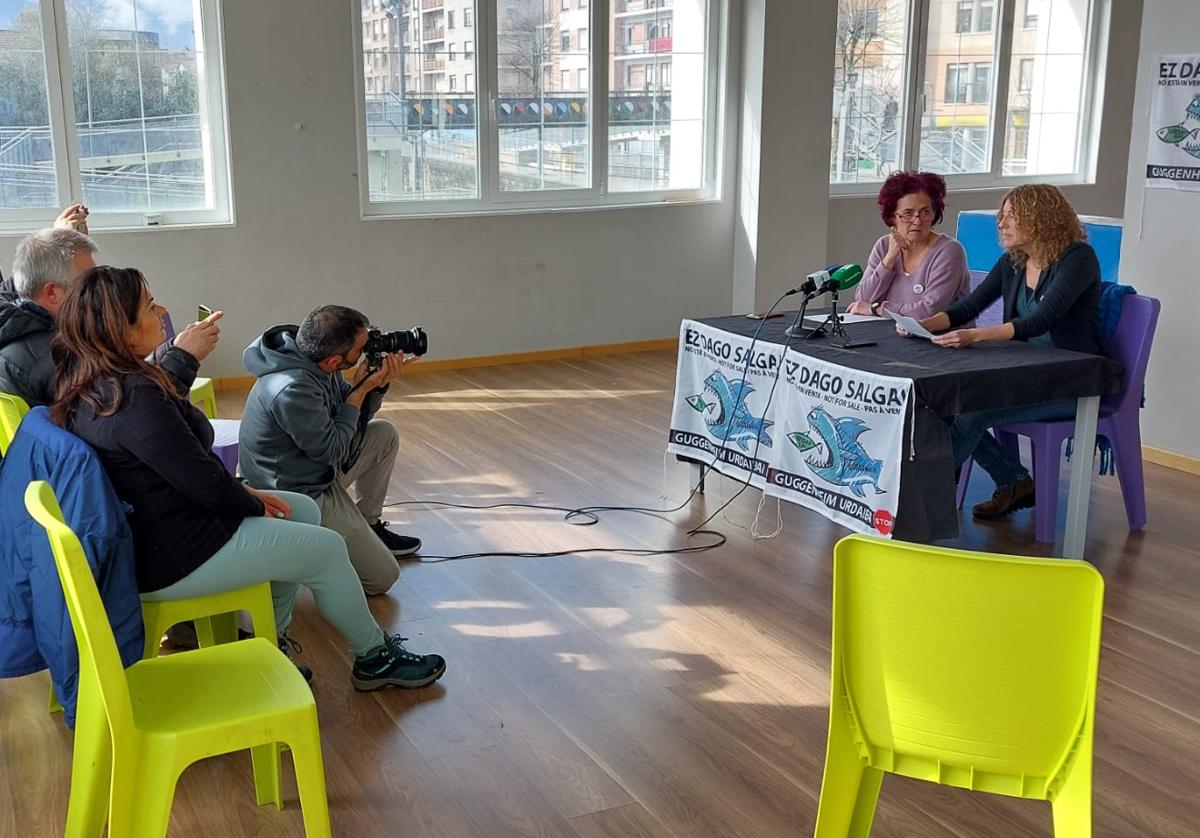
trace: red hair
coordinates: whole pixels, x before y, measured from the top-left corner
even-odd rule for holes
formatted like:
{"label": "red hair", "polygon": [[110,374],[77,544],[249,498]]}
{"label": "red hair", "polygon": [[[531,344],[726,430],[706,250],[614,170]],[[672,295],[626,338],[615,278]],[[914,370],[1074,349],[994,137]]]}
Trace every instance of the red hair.
{"label": "red hair", "polygon": [[922,172],[898,171],[888,177],[881,188],[877,198],[883,222],[889,227],[893,226],[897,207],[901,199],[909,195],[924,192],[930,197],[934,214],[933,225],[939,224],[943,221],[947,188],[944,178],[934,173]]}

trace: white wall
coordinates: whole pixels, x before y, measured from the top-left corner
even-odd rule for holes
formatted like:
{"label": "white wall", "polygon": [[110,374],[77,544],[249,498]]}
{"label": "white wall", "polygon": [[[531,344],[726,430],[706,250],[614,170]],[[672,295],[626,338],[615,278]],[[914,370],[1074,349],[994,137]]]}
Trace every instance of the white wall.
{"label": "white wall", "polygon": [[744,0],[742,103],[739,156],[740,168],[734,181],[738,203],[734,226],[734,273],[733,302],[735,311],[763,310],[785,290],[798,284],[806,274],[827,264],[830,134],[837,4],[772,0]]}
{"label": "white wall", "polygon": [[[318,303],[337,302],[362,309],[384,328],[421,324],[430,332],[431,357],[447,358],[670,337],[684,315],[730,311],[733,199],[706,205],[436,220],[361,221],[357,186],[354,74],[361,64],[352,51],[351,9],[355,0],[241,0],[223,3],[236,227],[192,230],[158,230],[96,235],[106,262],[143,268],[157,296],[182,320],[201,302],[226,311],[221,345],[203,368],[209,376],[245,375],[239,358],[245,345],[268,325],[297,321]],[[9,266],[16,238],[0,238],[0,265]],[[736,97],[722,109],[737,114]]]}
{"label": "white wall", "polygon": [[[1081,214],[1121,218],[1125,205],[1125,186],[1135,69],[1138,55],[1138,27],[1142,12],[1142,0],[1112,0],[1109,27],[1109,39],[1103,89],[1100,93],[1101,108],[1099,141],[1096,152],[1096,175],[1094,184],[1067,187],[1063,190]],[[885,232],[879,216],[874,195],[836,198],[831,200],[828,245],[830,262],[865,261],[872,243]],[[942,229],[952,234],[956,227],[958,211],[997,208],[1006,190],[951,191],[948,197],[948,209]],[[1198,0],[1173,0],[1186,5]]]}
{"label": "white wall", "polygon": [[1200,411],[1200,395],[1197,391],[1196,355],[1198,346],[1195,316],[1200,309],[1200,278],[1196,257],[1196,219],[1200,214],[1200,193],[1144,188],[1150,127],[1149,116],[1151,81],[1156,74],[1155,56],[1167,53],[1194,53],[1200,50],[1200,4],[1194,0],[1146,0],[1142,27],[1140,58],[1132,123],[1121,269],[1122,280],[1163,302],[1146,385],[1147,403],[1142,417],[1143,443],[1193,457],[1200,457],[1200,441],[1194,431]]}

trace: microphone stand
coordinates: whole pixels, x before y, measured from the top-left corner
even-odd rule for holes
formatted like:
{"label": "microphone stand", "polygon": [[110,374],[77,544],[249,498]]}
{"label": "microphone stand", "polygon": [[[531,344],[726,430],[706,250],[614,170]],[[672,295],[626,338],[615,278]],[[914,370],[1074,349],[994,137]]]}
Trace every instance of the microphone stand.
{"label": "microphone stand", "polygon": [[826,327],[828,326],[830,336],[840,340],[831,340],[831,345],[845,349],[861,348],[876,345],[876,341],[852,341],[844,329],[844,323],[838,311],[839,288],[835,286],[829,290],[831,298],[831,309],[830,313],[824,322],[815,328],[809,331],[805,338],[810,339],[824,336]]}
{"label": "microphone stand", "polygon": [[819,290],[805,294],[795,323],[787,328],[784,333],[786,337],[797,337],[810,338],[817,329],[807,330],[803,325],[805,313],[810,301],[820,294]]}

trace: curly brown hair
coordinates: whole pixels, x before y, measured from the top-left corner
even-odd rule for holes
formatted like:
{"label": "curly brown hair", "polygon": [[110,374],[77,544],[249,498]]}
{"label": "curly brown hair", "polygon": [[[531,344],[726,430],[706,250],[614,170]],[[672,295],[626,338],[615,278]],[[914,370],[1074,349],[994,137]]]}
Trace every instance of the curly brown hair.
{"label": "curly brown hair", "polygon": [[1043,266],[1049,265],[1059,258],[1071,244],[1086,240],[1086,232],[1070,202],[1056,186],[1048,184],[1027,184],[1014,187],[1001,202],[1000,213],[1008,206],[1027,241],[1023,248],[1011,248],[1008,252],[1016,267],[1023,267],[1030,256]]}

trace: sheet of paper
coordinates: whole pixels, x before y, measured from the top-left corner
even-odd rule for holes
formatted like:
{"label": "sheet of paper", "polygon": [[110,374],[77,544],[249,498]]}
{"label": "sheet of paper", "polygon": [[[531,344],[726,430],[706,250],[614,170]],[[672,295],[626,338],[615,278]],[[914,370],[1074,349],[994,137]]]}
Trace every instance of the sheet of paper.
{"label": "sheet of paper", "polygon": [[[880,318],[870,315],[840,314],[841,321],[846,324],[873,321],[878,322]],[[827,315],[806,315],[805,322],[814,325],[818,325],[826,321]]]}
{"label": "sheet of paper", "polygon": [[885,316],[893,320],[900,326],[906,330],[910,335],[927,339],[931,339],[934,335],[926,329],[915,319],[902,314],[891,312],[881,306],[879,309]]}

